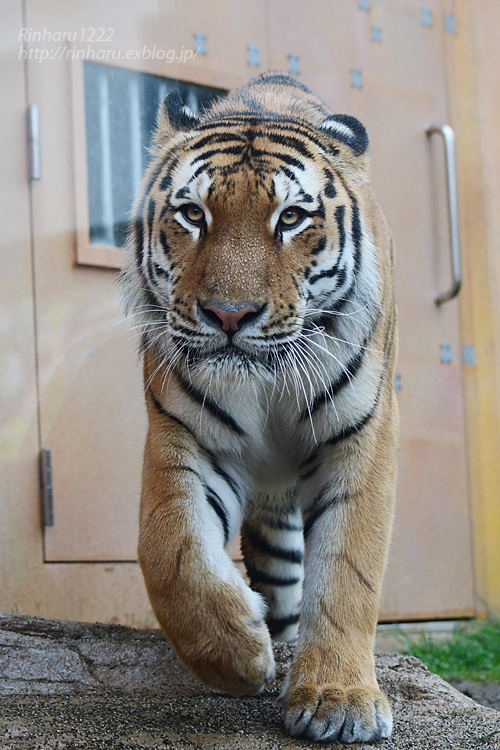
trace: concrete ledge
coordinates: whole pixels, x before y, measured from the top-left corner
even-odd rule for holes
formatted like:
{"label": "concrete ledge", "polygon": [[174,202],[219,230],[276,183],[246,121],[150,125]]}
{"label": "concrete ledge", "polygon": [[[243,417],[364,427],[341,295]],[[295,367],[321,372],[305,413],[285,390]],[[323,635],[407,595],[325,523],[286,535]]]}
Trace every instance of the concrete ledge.
{"label": "concrete ledge", "polygon": [[[158,750],[185,748],[228,750],[292,750],[315,747],[311,743],[289,739],[282,730],[281,710],[276,701],[284,675],[293,653],[290,647],[276,644],[277,680],[261,696],[245,698],[228,697],[198,683],[180,664],[163,635],[156,631],[142,631],[123,627],[56,621],[0,614],[0,750],[72,750],[76,748],[154,748]],[[395,716],[394,738],[378,744],[384,749],[475,748],[484,737],[500,730],[500,712],[480,706],[431,673],[416,658],[394,654],[376,656],[380,685],[389,697]],[[500,734],[494,734],[479,746],[487,748],[500,748]]]}

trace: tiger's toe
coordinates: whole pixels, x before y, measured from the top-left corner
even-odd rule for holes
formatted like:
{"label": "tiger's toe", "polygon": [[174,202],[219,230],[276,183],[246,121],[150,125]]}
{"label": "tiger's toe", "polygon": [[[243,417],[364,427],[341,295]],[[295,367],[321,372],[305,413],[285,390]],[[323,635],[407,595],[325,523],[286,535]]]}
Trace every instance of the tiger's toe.
{"label": "tiger's toe", "polygon": [[345,743],[364,742],[371,742],[390,737],[392,730],[392,713],[386,698],[379,690],[368,686],[355,686],[347,688],[337,684],[319,686],[311,683],[298,686],[291,691],[285,713],[285,725],[288,732],[293,736],[321,742],[331,742],[337,740]]}

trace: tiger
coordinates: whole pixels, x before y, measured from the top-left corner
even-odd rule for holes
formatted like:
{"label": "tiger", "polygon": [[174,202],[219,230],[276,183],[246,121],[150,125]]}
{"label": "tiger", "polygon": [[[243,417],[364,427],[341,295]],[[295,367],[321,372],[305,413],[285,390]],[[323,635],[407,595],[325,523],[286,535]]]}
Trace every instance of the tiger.
{"label": "tiger", "polygon": [[[370,183],[369,142],[365,127],[353,116],[335,113],[296,78],[272,70],[245,83],[198,114],[188,107],[177,90],[169,93],[161,105],[149,163],[133,208],[121,277],[128,313],[135,317],[140,336],[148,426],[144,452],[138,557],[151,605],[159,623],[182,663],[202,682],[231,695],[256,695],[275,678],[271,638],[295,644],[294,656],[280,696],[287,733],[314,741],[371,742],[392,735],[392,709],[377,684],[373,651],[383,574],[390,540],[395,492],[398,413],[394,389],[397,317],[393,289],[394,250],[391,233]],[[246,579],[226,551],[229,543],[240,532]]]}

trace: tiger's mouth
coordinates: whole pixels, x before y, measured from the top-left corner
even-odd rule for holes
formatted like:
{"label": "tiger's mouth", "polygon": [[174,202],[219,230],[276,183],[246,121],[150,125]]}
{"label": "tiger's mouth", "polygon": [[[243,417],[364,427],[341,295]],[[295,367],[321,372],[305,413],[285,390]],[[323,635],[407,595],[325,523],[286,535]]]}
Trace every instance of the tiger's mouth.
{"label": "tiger's mouth", "polygon": [[233,341],[229,341],[226,346],[207,349],[206,347],[194,347],[188,343],[184,342],[182,347],[185,357],[185,363],[188,369],[201,369],[215,373],[234,374],[241,373],[248,374],[270,369],[268,362],[268,355],[266,351],[252,348],[243,348]]}
{"label": "tiger's mouth", "polygon": [[278,370],[283,370],[283,363],[288,359],[287,350],[301,334],[304,322],[296,313],[287,313],[283,320],[271,312],[269,303],[250,301],[229,302],[211,298],[197,300],[189,319],[179,314],[174,305],[173,315],[168,315],[167,320],[170,341],[173,346],[170,357],[180,356],[186,367],[221,374],[252,373],[274,373]]}

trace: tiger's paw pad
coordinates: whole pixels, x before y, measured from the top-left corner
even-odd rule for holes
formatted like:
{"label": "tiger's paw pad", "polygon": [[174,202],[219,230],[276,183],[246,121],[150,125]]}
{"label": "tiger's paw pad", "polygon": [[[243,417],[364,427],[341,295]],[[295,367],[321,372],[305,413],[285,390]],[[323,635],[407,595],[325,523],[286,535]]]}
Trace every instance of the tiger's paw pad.
{"label": "tiger's paw pad", "polygon": [[290,693],[285,711],[285,725],[288,732],[293,736],[321,742],[331,742],[338,740],[345,743],[364,742],[372,742],[390,737],[392,730],[392,713],[386,698],[378,689],[368,686],[354,686],[347,688],[337,684],[319,686],[311,683],[297,686]]}

